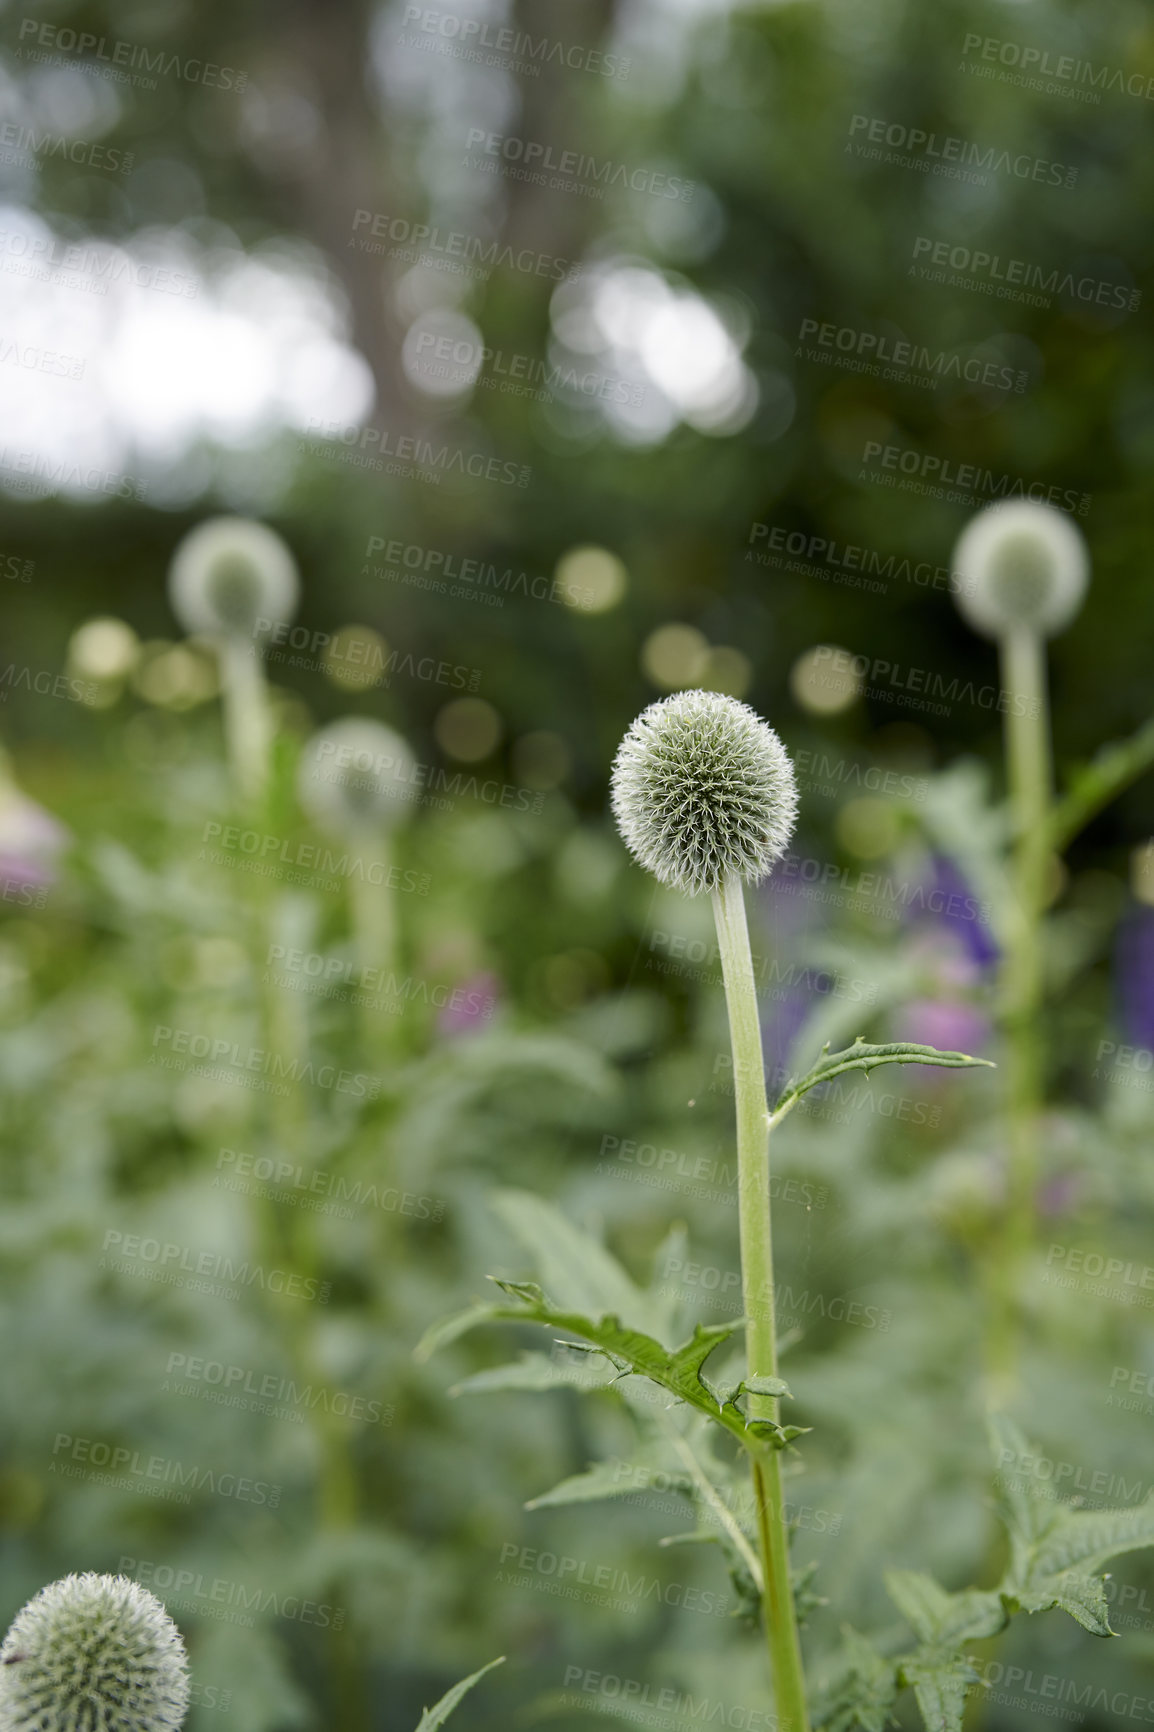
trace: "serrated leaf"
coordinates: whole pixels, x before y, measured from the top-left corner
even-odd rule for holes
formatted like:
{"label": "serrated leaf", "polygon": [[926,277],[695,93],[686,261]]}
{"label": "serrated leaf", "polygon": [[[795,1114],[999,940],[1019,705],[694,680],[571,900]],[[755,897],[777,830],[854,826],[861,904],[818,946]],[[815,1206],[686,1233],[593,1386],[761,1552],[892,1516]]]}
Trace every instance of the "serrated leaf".
{"label": "serrated leaf", "polygon": [[1102,749],[1091,763],[1080,768],[1063,798],[1056,802],[1050,813],[1048,825],[1050,847],[1060,853],[1087,823],[1129,785],[1154,764],[1154,719],[1143,725],[1130,739],[1112,744]]}
{"label": "serrated leaf", "polygon": [[1065,1611],[1091,1633],[1101,1637],[1112,1637],[1115,1633],[1109,1625],[1109,1610],[1102,1579],[1072,1572],[1003,1595],[1009,1608],[1031,1613],[1055,1609]]}
{"label": "serrated leaf", "polygon": [[745,1380],[728,1389],[711,1390],[722,1413],[731,1414],[743,1422],[747,1431],[775,1447],[782,1448],[798,1436],[806,1434],[811,1428],[780,1425],[777,1420],[747,1416],[738,1404],[742,1396],[749,1394],[766,1396],[776,1399],[792,1395],[788,1385],[778,1377],[764,1375]]}
{"label": "serrated leaf", "polygon": [[452,1687],[433,1708],[425,1710],[415,1732],[436,1732],[443,1724],[463,1698],[476,1684],[479,1680],[495,1667],[504,1662],[504,1655],[495,1659],[473,1674]]}
{"label": "serrated leaf", "polygon": [[898,1691],[893,1662],[885,1659],[869,1641],[847,1624],[842,1629],[845,1668],[834,1693],[815,1717],[815,1723],[830,1732],[882,1732],[895,1719],[893,1711]]}
{"label": "serrated leaf", "polygon": [[885,1574],[885,1585],[888,1593],[921,1642],[941,1646],[956,1646],[966,1641],[982,1639],[999,1633],[1008,1623],[1008,1615],[998,1593],[969,1590],[956,1594],[947,1592],[931,1576],[911,1571],[892,1571]]}
{"label": "serrated leaf", "polygon": [[[1104,1637],[1112,1636],[1104,1587],[1099,1572],[1115,1555],[1154,1546],[1154,1498],[1135,1508],[1092,1511],[1077,1510],[1061,1503],[1049,1482],[1040,1482],[1041,1497],[1029,1497],[1011,1478],[1002,1481],[1006,1522],[1012,1538],[1012,1562],[998,1591],[1009,1609],[1031,1613],[1052,1609],[1064,1610],[1089,1632]],[[1037,1454],[1019,1428],[1003,1414],[990,1418],[990,1433],[999,1466]]]}
{"label": "serrated leaf", "polygon": [[905,1683],[913,1687],[917,1703],[928,1732],[962,1732],[966,1694],[970,1685],[981,1680],[963,1656],[931,1650],[927,1650],[902,1661],[901,1673]]}
{"label": "serrated leaf", "polygon": [[492,1208],[534,1260],[541,1280],[548,1282],[549,1291],[561,1307],[590,1315],[615,1314],[628,1324],[652,1332],[661,1329],[669,1314],[667,1304],[639,1288],[624,1268],[597,1237],[576,1225],[549,1202],[528,1192],[504,1190],[493,1199]]}
{"label": "serrated leaf", "polygon": [[738,1389],[737,1394],[745,1393],[758,1394],[776,1398],[791,1397],[791,1391],[787,1383],[780,1377],[765,1375],[744,1378]]}
{"label": "serrated leaf", "polygon": [[1051,1524],[1033,1556],[1033,1571],[1040,1574],[1057,1575],[1081,1565],[1092,1573],[1120,1554],[1154,1545],[1154,1499],[1134,1508],[1092,1511],[1062,1509],[1057,1519]]}
{"label": "serrated leaf", "polygon": [[702,1367],[711,1354],[745,1325],[742,1317],[713,1325],[698,1324],[689,1340],[671,1351],[642,1331],[626,1328],[614,1314],[594,1319],[578,1313],[554,1308],[535,1283],[515,1283],[493,1278],[498,1286],[519,1303],[509,1306],[477,1306],[470,1312],[435,1327],[418,1346],[416,1354],[425,1359],[446,1339],[455,1339],[472,1327],[493,1321],[536,1322],[573,1334],[609,1359],[622,1375],[641,1375],[721,1425],[747,1445],[753,1438],[781,1448],[787,1429],[795,1436],[798,1428],[780,1428],[770,1421],[747,1421],[734,1405],[721,1406],[702,1376]]}
{"label": "serrated leaf", "polygon": [[847,1071],[862,1070],[867,1074],[878,1066],[895,1063],[919,1063],[951,1068],[984,1067],[993,1068],[992,1061],[916,1043],[869,1044],[860,1035],[852,1046],[832,1055],[825,1049],[814,1068],[799,1080],[789,1082],[772,1108],[771,1118],[778,1122],[811,1089]]}
{"label": "serrated leaf", "polygon": [[584,1473],[568,1477],[548,1491],[526,1503],[524,1507],[528,1510],[571,1504],[598,1501],[637,1492],[636,1481],[628,1475],[622,1475],[615,1464],[608,1462],[596,1462]]}
{"label": "serrated leaf", "polygon": [[413,1357],[419,1361],[426,1361],[443,1348],[485,1322],[500,1320],[506,1315],[505,1308],[494,1304],[477,1304],[443,1319],[429,1327],[413,1350]]}
{"label": "serrated leaf", "polygon": [[[574,1378],[545,1354],[525,1351],[517,1361],[473,1373],[450,1388],[449,1394],[453,1396],[510,1391],[537,1393],[573,1385]],[[607,1372],[603,1379],[590,1378],[590,1388],[603,1387],[609,1383],[610,1377]]]}

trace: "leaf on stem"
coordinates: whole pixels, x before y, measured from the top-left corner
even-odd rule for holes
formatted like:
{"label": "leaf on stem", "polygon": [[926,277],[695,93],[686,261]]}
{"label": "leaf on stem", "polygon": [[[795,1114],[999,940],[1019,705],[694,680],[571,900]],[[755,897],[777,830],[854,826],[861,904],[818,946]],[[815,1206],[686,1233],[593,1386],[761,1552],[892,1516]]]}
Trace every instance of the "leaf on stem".
{"label": "leaf on stem", "polygon": [[433,1708],[425,1710],[415,1732],[434,1732],[441,1727],[462,1699],[486,1673],[504,1662],[504,1655],[495,1659],[473,1674],[452,1687]]}
{"label": "leaf on stem", "polygon": [[[703,1380],[702,1369],[710,1355],[745,1325],[742,1317],[713,1325],[698,1324],[689,1340],[671,1351],[646,1333],[624,1326],[614,1314],[595,1319],[553,1306],[537,1283],[491,1280],[518,1303],[514,1305],[478,1305],[465,1313],[433,1327],[416,1349],[417,1357],[427,1358],[440,1346],[475,1327],[494,1321],[537,1322],[580,1338],[566,1346],[604,1355],[622,1376],[640,1375],[721,1425],[747,1445],[753,1438],[774,1447],[784,1447],[798,1430],[766,1419],[747,1420],[737,1405],[737,1397],[746,1391],[744,1385],[720,1396]],[[498,1386],[490,1376],[486,1387]]]}
{"label": "leaf on stem", "polygon": [[[1004,1501],[1002,1516],[1011,1538],[1012,1562],[998,1590],[1008,1610],[1031,1613],[1051,1609],[1064,1610],[1089,1632],[1104,1637],[1112,1636],[1101,1570],[1114,1556],[1154,1545],[1154,1498],[1137,1507],[1094,1511],[1078,1510],[1060,1502],[1048,1481],[1026,1486],[1020,1476],[1002,1474],[998,1482]],[[991,1441],[999,1466],[1039,1456],[1022,1433],[1005,1415],[994,1415],[989,1422]]]}
{"label": "leaf on stem", "polygon": [[891,1571],[884,1576],[887,1592],[922,1643],[937,1647],[956,1646],[964,1641],[982,1639],[999,1633],[1010,1621],[997,1593],[971,1590],[955,1594],[947,1592],[931,1576],[911,1571]]}
{"label": "leaf on stem", "polygon": [[780,1094],[771,1112],[771,1122],[778,1122],[810,1090],[847,1071],[862,1070],[867,1074],[880,1065],[896,1063],[917,1063],[952,1068],[983,1067],[993,1068],[992,1061],[915,1043],[906,1042],[871,1044],[859,1036],[852,1046],[837,1053],[830,1054],[827,1046],[813,1069],[799,1081],[791,1081]]}
{"label": "leaf on stem", "polygon": [[901,1682],[912,1688],[928,1732],[962,1732],[965,1701],[970,1685],[981,1682],[980,1676],[964,1656],[945,1650],[926,1648],[901,1662]]}
{"label": "leaf on stem", "polygon": [[[600,1500],[630,1494],[636,1495],[638,1482],[628,1473],[622,1474],[619,1463],[601,1461],[591,1464],[586,1472],[568,1477],[546,1492],[526,1503],[524,1507],[528,1510]],[[692,1506],[687,1492],[687,1510]]]}
{"label": "leaf on stem", "polygon": [[842,1626],[844,1668],[835,1689],[814,1715],[814,1724],[829,1732],[883,1732],[895,1719],[893,1712],[898,1692],[894,1663],[884,1658],[870,1642],[850,1626]]}
{"label": "leaf on stem", "polygon": [[1116,743],[1102,750],[1094,760],[1078,772],[1065,796],[1056,802],[1050,813],[1049,826],[1049,845],[1056,852],[1063,850],[1082,828],[1132,782],[1154,764],[1154,720],[1150,720],[1128,740]]}

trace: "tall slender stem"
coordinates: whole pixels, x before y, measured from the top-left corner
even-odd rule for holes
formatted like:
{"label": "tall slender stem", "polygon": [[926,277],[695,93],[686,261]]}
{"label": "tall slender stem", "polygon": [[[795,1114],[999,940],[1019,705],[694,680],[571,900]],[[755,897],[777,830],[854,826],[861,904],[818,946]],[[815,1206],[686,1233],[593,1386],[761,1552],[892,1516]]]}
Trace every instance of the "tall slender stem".
{"label": "tall slender stem", "polygon": [[[397,940],[395,895],[389,884],[390,849],[386,832],[356,831],[351,839],[363,850],[349,880],[350,925],[361,982],[360,1027],[366,1058],[374,1062],[381,1049],[393,1045],[394,1028],[387,1014],[382,1017],[365,1002],[378,994],[387,1001],[392,992],[391,978],[395,972]],[[367,876],[370,865],[381,865],[380,882],[373,883]],[[372,984],[379,975],[379,987]]]}
{"label": "tall slender stem", "polygon": [[263,795],[267,779],[271,732],[266,684],[259,648],[251,639],[226,638],[221,645],[220,659],[225,728],[230,760],[239,790],[246,799],[256,800]]}
{"label": "tall slender stem", "polygon": [[1040,1166],[1039,1125],[1042,1097],[1042,1071],[1038,1024],[1042,998],[1041,920],[1046,900],[1049,853],[1047,829],[1052,793],[1050,738],[1043,639],[1029,627],[1008,632],[1001,643],[1003,687],[1007,694],[1006,758],[1013,831],[1013,900],[999,985],[1000,1007],[1006,1043],[1006,1099],[1008,1138],[1008,1181],[1003,1240],[997,1259],[994,1329],[990,1346],[991,1369],[1002,1400],[1012,1387],[1017,1359],[1017,1283],[1034,1235],[1035,1202]]}
{"label": "tall slender stem", "polygon": [[[739,1218],[748,1377],[776,1377],[777,1355],[770,1198],[769,1119],[759,1018],[742,883],[736,875],[729,875],[712,895],[729,1017],[736,1102]],[[808,1732],[804,1678],[790,1570],[779,1452],[758,1442],[749,1446],[764,1579],[763,1611],[780,1723],[791,1732]],[[751,1417],[776,1420],[779,1412],[776,1397],[749,1396]]]}

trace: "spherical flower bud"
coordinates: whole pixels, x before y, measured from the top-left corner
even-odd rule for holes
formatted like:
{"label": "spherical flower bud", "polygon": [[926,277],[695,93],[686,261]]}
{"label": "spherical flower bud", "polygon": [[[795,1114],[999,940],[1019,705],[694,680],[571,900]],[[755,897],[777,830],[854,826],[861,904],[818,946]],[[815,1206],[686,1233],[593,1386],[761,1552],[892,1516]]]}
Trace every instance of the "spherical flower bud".
{"label": "spherical flower bud", "polygon": [[88,1573],[71,1575],[47,1586],[18,1613],[0,1648],[0,1729],[4,1732],[173,1732],[183,1724],[190,1697],[186,1655],[181,1635],[160,1601],[129,1578]]}
{"label": "spherical flower bud", "polygon": [[989,506],[973,517],[960,537],[954,553],[954,569],[961,583],[956,596],[961,613],[975,629],[989,636],[999,637],[1017,628],[1026,628],[1046,637],[1064,628],[1078,612],[1088,583],[1089,561],[1084,539],[1071,518],[1054,507],[1027,499]]}
{"label": "spherical flower bud", "polygon": [[180,541],[169,571],[170,602],[179,620],[190,633],[245,640],[268,634],[271,627],[291,619],[296,610],[300,587],[296,564],[287,546],[275,532],[255,520],[223,515],[201,523]]}
{"label": "spherical flower bud", "polygon": [[298,774],[298,790],[302,805],[319,828],[346,835],[374,833],[394,826],[405,815],[414,798],[416,761],[408,743],[397,733],[374,720],[348,717],[326,726],[312,737],[302,752]]}
{"label": "spherical flower bud", "polygon": [[618,752],[612,772],[612,808],[621,835],[636,860],[663,882],[691,894],[714,890],[732,873],[749,883],[761,880],[785,851],[797,818],[797,790],[791,762],[777,734],[748,706],[726,695],[691,689],[650,705],[632,724]]}

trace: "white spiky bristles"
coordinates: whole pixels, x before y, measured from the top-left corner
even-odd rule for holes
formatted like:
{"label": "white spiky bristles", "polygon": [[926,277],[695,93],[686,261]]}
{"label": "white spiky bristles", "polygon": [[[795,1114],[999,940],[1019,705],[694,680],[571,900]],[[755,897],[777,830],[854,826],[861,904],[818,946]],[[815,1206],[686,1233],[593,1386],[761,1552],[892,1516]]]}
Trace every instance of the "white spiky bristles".
{"label": "white spiky bristles", "polygon": [[343,834],[375,832],[394,826],[407,812],[413,800],[416,760],[407,742],[397,733],[374,720],[350,717],[328,725],[313,736],[303,750],[298,771],[298,791],[303,807],[319,827]]}
{"label": "white spiky bristles", "polygon": [[662,882],[692,894],[714,891],[731,873],[750,883],[761,880],[786,850],[797,816],[797,789],[791,762],[777,734],[748,706],[726,695],[691,689],[652,704],[634,721],[619,749],[612,771],[612,809],[621,835],[636,860]]}
{"label": "white spiky bristles", "polygon": [[169,596],[175,614],[189,633],[244,640],[267,635],[271,627],[291,619],[297,608],[300,584],[292,553],[278,535],[264,524],[240,517],[220,516],[201,523],[180,541],[169,571]]}
{"label": "white spiky bristles", "polygon": [[996,638],[1021,627],[1046,637],[1064,628],[1079,610],[1088,583],[1089,560],[1082,534],[1069,516],[1052,506],[1027,499],[989,506],[972,518],[960,537],[953,556],[953,568],[963,581],[955,594],[960,612],[976,630]]}
{"label": "white spiky bristles", "polygon": [[180,1633],[159,1600],[128,1577],[87,1573],[70,1575],[47,1586],[19,1612],[0,1647],[0,1732],[174,1732],[183,1725],[190,1694],[185,1648]]}

